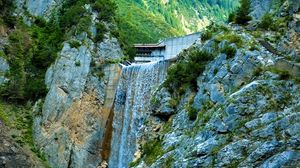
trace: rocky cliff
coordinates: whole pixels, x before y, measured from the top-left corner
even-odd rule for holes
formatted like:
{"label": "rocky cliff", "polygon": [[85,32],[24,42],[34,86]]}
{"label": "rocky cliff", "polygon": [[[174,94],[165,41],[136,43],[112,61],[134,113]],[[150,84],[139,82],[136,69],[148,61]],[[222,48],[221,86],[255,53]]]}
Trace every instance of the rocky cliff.
{"label": "rocky cliff", "polygon": [[[36,114],[34,127],[35,129],[34,137],[36,142],[40,148],[46,155],[50,164],[54,167],[82,167],[86,166],[91,167],[97,167],[101,162],[102,141],[105,131],[106,124],[110,111],[106,109],[112,108],[112,103],[108,96],[115,95],[115,87],[120,71],[118,65],[108,65],[103,68],[103,78],[94,74],[98,72],[92,69],[96,67],[91,66],[91,62],[101,58],[100,54],[92,54],[92,48],[87,48],[93,45],[87,46],[80,46],[78,49],[72,48],[66,42],[57,61],[47,70],[46,80],[49,91],[44,101],[37,105],[40,109],[36,109],[35,114]],[[114,39],[107,39],[106,44],[112,46],[111,50],[119,50],[118,55],[114,56],[122,56],[120,48],[113,46]],[[98,52],[104,52],[100,47]],[[79,61],[80,65],[77,64]]]}
{"label": "rocky cliff", "polygon": [[[177,92],[183,88],[176,88],[172,91],[166,85],[162,85],[153,96],[152,113],[146,120],[144,136],[139,142],[141,145],[140,154],[130,166],[137,167],[259,167],[263,168],[280,167],[299,167],[300,160],[299,141],[299,98],[300,88],[299,79],[300,75],[299,52],[299,33],[297,24],[299,20],[299,2],[293,1],[286,1],[274,15],[280,16],[272,19],[276,20],[288,17],[284,22],[284,29],[279,36],[277,31],[270,31],[257,28],[249,30],[234,24],[228,27],[217,26],[209,28],[208,32],[213,34],[211,38],[207,38],[207,32],[203,32],[201,41],[180,55],[174,67],[181,67],[185,64],[189,65],[186,61],[193,58],[193,53],[204,52],[213,56],[213,60],[207,64],[202,74],[197,77],[196,89],[189,87],[182,93]],[[269,1],[260,1],[260,3],[269,3]],[[253,27],[250,23],[248,29]],[[183,83],[185,78],[181,78]]]}
{"label": "rocky cliff", "polygon": [[[49,91],[44,99],[37,102],[34,108],[34,139],[36,144],[39,149],[45,156],[51,167],[95,167],[100,166],[103,159],[103,148],[105,132],[110,113],[113,106],[115,91],[119,76],[121,71],[119,65],[106,63],[112,60],[119,60],[123,55],[118,41],[107,32],[102,42],[94,42],[87,33],[83,33],[69,37],[64,43],[56,61],[48,68],[45,79],[46,85]],[[54,15],[61,5],[59,1],[29,1],[23,2],[32,15],[42,17],[48,19]],[[94,17],[93,24],[88,28],[92,30],[97,22]],[[90,15],[96,15],[95,12]]]}

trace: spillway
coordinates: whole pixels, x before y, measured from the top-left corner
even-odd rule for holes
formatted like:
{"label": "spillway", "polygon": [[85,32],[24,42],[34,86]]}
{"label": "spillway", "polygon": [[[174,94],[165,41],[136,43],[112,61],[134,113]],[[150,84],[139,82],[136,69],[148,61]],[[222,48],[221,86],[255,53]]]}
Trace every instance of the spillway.
{"label": "spillway", "polygon": [[158,62],[154,62],[143,64],[138,64],[125,67],[122,70],[121,78],[120,78],[116,93],[113,112],[112,133],[109,161],[109,168],[127,168],[129,164],[133,159],[136,148],[136,141],[139,134],[145,118],[149,112],[149,108],[151,96],[151,94],[164,80],[166,75],[167,63],[163,61]]}

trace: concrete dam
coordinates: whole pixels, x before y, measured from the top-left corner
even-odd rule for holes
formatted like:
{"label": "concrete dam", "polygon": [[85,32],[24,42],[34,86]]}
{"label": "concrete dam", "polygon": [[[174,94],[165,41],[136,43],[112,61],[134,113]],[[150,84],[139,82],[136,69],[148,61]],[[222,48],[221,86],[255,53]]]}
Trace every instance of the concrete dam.
{"label": "concrete dam", "polygon": [[129,163],[133,161],[135,153],[138,149],[137,142],[141,134],[143,127],[143,123],[150,113],[151,95],[157,88],[165,80],[168,67],[171,63],[172,59],[176,58],[179,53],[193,44],[200,39],[200,33],[196,33],[190,35],[163,40],[156,44],[136,44],[137,54],[135,58],[135,63],[121,66],[121,73],[117,70],[118,82],[114,83],[114,98],[110,97],[113,102],[113,105],[109,104],[111,108],[108,112],[107,119],[107,125],[104,140],[105,143],[102,147],[102,158],[109,167],[114,168],[124,168],[129,167]]}
{"label": "concrete dam", "polygon": [[189,47],[198,40],[200,39],[201,32],[200,34],[200,32],[188,35],[179,37],[169,38],[161,41],[155,44],[135,44],[134,46],[136,50],[135,62],[137,63],[154,62],[152,61],[168,60],[176,58],[177,55],[183,50]]}

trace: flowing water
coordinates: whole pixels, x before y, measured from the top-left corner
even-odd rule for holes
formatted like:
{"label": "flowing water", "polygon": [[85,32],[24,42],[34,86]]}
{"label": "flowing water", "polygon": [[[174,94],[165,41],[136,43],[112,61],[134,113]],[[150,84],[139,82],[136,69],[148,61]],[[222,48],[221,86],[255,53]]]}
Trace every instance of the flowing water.
{"label": "flowing water", "polygon": [[142,125],[145,118],[149,112],[149,108],[151,96],[151,93],[162,83],[165,78],[167,66],[167,63],[162,61],[150,63],[133,65],[122,68],[122,74],[118,86],[114,106],[113,128],[110,151],[109,164],[109,168],[123,168],[127,167],[132,160],[134,156],[136,149],[136,141],[140,131]]}

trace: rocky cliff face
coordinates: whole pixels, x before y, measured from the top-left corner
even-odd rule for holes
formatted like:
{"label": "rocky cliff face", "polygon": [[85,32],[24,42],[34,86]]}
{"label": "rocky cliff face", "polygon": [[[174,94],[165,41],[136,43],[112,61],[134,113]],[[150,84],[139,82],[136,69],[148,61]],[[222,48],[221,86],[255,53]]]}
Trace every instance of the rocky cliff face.
{"label": "rocky cliff face", "polygon": [[[103,139],[106,124],[110,111],[106,109],[112,108],[112,97],[115,93],[115,87],[120,71],[118,65],[108,65],[102,68],[102,72],[96,69],[99,60],[103,61],[105,58],[101,56],[106,56],[113,52],[115,57],[121,58],[122,54],[121,50],[116,43],[114,38],[105,40],[101,45],[100,43],[96,53],[94,52],[95,46],[91,41],[86,45],[82,45],[78,48],[73,48],[66,42],[56,62],[47,70],[46,81],[49,91],[45,99],[41,104],[41,109],[36,108],[35,127],[35,140],[40,148],[46,155],[50,164],[54,167],[96,167],[100,164]],[[109,50],[100,48],[102,45],[107,46],[111,46]],[[97,73],[103,73],[103,77],[97,76]]]}
{"label": "rocky cliff face", "polygon": [[[255,32],[249,32],[238,26],[234,25],[228,28],[220,28],[211,39],[194,45],[190,50],[208,51],[217,57],[206,66],[205,72],[197,78],[197,91],[187,90],[179,100],[179,104],[174,107],[174,96],[162,87],[153,95],[157,102],[152,105],[153,113],[146,119],[144,140],[139,143],[144,145],[141,149],[142,154],[131,165],[135,167],[259,167],[263,168],[278,167],[299,167],[300,160],[299,141],[299,128],[300,110],[299,98],[300,88],[299,79],[300,75],[299,54],[299,39],[300,35],[295,27],[299,13],[299,7],[295,9],[299,2],[290,1],[285,3],[285,9],[282,8],[280,12],[290,16],[284,35],[275,42],[270,41],[274,36],[274,32],[265,31],[266,36],[258,38]],[[223,50],[227,45],[236,49],[233,55]],[[196,119],[192,120],[189,113],[196,113]],[[236,36],[241,39],[232,41],[230,37]]]}
{"label": "rocky cliff face", "polygon": [[[299,7],[299,0],[291,0],[287,1],[275,0],[261,0],[263,1],[257,0],[251,0],[252,11],[251,14],[254,19],[259,19],[263,17],[265,13],[273,13],[277,12],[279,8],[284,8],[287,4],[291,4],[288,6],[290,6],[289,10],[287,12],[291,13],[296,12],[295,9],[296,11]],[[279,15],[283,13],[278,13]],[[282,3],[285,2],[287,3]]]}
{"label": "rocky cliff face", "polygon": [[[48,93],[44,100],[37,102],[34,109],[34,137],[36,144],[42,153],[44,153],[51,167],[95,167],[100,166],[103,158],[102,151],[106,127],[110,112],[113,104],[116,87],[120,73],[120,67],[117,65],[103,64],[113,59],[120,59],[123,55],[121,49],[117,40],[108,33],[105,36],[103,42],[95,43],[88,37],[86,33],[79,34],[81,35],[71,37],[68,41],[65,41],[57,59],[53,65],[48,69],[45,79],[48,90]],[[57,1],[33,1],[29,0],[24,3],[32,15],[39,16],[47,18],[54,13],[60,3]],[[75,40],[79,45],[75,47],[71,44]]]}

